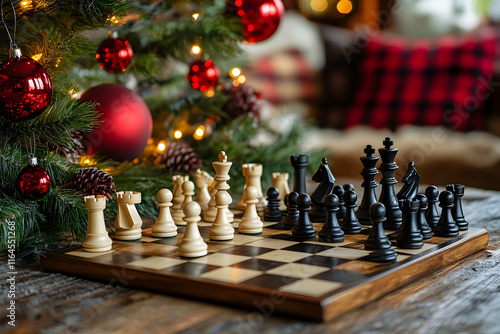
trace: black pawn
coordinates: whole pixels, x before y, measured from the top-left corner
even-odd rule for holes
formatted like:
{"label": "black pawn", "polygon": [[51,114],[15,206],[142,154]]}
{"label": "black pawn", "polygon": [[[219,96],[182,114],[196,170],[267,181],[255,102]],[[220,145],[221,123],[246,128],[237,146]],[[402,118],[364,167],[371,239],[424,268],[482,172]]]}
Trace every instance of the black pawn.
{"label": "black pawn", "polygon": [[438,200],[439,192],[438,188],[434,186],[430,186],[426,188],[425,193],[426,198],[427,196],[428,204],[428,208],[425,215],[427,220],[427,223],[433,231],[435,227],[440,218],[440,215],[437,208],[437,204]]}
{"label": "black pawn", "polygon": [[343,187],[339,185],[336,185],[333,190],[333,194],[334,194],[338,197],[339,203],[338,207],[339,209],[336,214],[337,215],[337,219],[340,220],[344,219],[344,218],[346,214],[346,209],[344,205],[345,203],[343,197],[345,191]]}
{"label": "black pawn", "polygon": [[376,262],[391,262],[396,261],[397,255],[383,229],[383,223],[386,219],[385,216],[386,212],[385,207],[382,203],[375,203],[370,207],[369,212],[370,220],[372,224],[372,228],[369,236],[365,242],[364,246],[365,250],[374,250],[366,256],[366,260]]}
{"label": "black pawn", "polygon": [[385,147],[378,149],[382,162],[379,168],[383,177],[380,183],[382,187],[379,200],[386,208],[386,220],[383,227],[387,230],[396,230],[401,226],[402,220],[402,213],[399,206],[399,203],[394,190],[394,185],[398,183],[394,176],[394,175],[398,168],[397,164],[395,162],[395,158],[398,152],[398,149],[393,147],[393,142],[390,137],[386,137],[383,143]]}
{"label": "black pawn", "polygon": [[454,220],[452,216],[452,212],[454,197],[452,192],[448,191],[443,191],[439,196],[439,205],[442,209],[441,216],[434,230],[434,235],[441,237],[454,237],[459,235],[459,229]]}
{"label": "black pawn", "polygon": [[345,192],[343,197],[345,202],[346,214],[342,222],[341,227],[345,234],[359,234],[362,227],[357,218],[355,212],[357,197],[356,193],[350,190]]}
{"label": "black pawn", "polygon": [[288,202],[287,206],[288,208],[287,213],[283,221],[283,229],[290,230],[294,227],[297,221],[299,214],[298,208],[297,205],[297,199],[299,194],[296,192],[292,192],[287,195],[286,196],[284,200]]}
{"label": "black pawn", "polygon": [[300,194],[307,193],[306,188],[306,168],[309,164],[309,157],[306,155],[290,155],[290,162],[294,169],[294,184],[293,191],[294,191]]}
{"label": "black pawn", "polygon": [[402,212],[402,224],[399,229],[395,237],[396,241],[398,247],[408,249],[418,249],[423,247],[423,237],[418,227],[417,218],[417,213],[419,209],[420,205],[420,200],[413,198],[415,199],[402,199],[399,201]]}
{"label": "black pawn", "polygon": [[355,188],[353,184],[346,184],[343,186],[344,190],[345,191],[355,191]]}
{"label": "black pawn", "polygon": [[447,190],[452,192],[454,196],[454,206],[452,210],[452,215],[460,231],[461,230],[468,230],[468,223],[465,219],[462,206],[461,199],[464,195],[464,191],[465,187],[464,185],[456,184],[451,184],[446,186]]}
{"label": "black pawn", "polygon": [[420,205],[419,210],[417,214],[417,223],[421,233],[424,240],[430,239],[432,235],[432,230],[428,224],[425,215],[426,211],[428,208],[428,201],[425,195],[421,194],[419,194],[415,197],[420,201]]}
{"label": "black pawn", "polygon": [[283,217],[281,210],[280,212],[279,197],[279,193],[278,189],[274,187],[270,187],[267,191],[267,199],[268,203],[266,208],[264,212],[264,220],[272,222],[278,222],[282,221]]}
{"label": "black pawn", "polygon": [[297,199],[299,214],[297,221],[292,231],[292,235],[295,240],[300,241],[304,241],[314,239],[316,235],[316,231],[313,226],[309,217],[308,213],[311,209],[311,202],[310,197],[306,194],[300,194]]}
{"label": "black pawn", "polygon": [[364,189],[364,191],[361,203],[356,214],[359,220],[363,224],[369,224],[369,209],[371,205],[377,202],[376,194],[375,189],[377,187],[377,183],[375,180],[375,176],[379,173],[375,166],[379,159],[379,157],[372,155],[376,152],[372,145],[367,145],[364,151],[366,155],[360,158],[363,165],[363,170],[360,172],[364,180],[361,185]]}
{"label": "black pawn", "polygon": [[337,213],[339,209],[339,199],[335,194],[331,194],[325,197],[324,204],[325,205],[324,209],[326,212],[326,221],[318,235],[319,235],[319,240],[321,241],[333,243],[342,242],[344,241],[344,233],[340,227],[337,218]]}

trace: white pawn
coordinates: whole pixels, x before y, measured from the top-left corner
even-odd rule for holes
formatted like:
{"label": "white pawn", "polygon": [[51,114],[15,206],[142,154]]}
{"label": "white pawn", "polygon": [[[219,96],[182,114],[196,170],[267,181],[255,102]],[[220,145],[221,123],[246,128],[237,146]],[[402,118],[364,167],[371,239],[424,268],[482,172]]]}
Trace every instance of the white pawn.
{"label": "white pawn", "polygon": [[187,224],[184,236],[178,248],[181,257],[192,258],[199,257],[207,255],[207,245],[204,241],[199,231],[198,223],[201,219],[200,215],[201,213],[201,209],[200,205],[196,202],[191,201],[187,203],[183,206],[183,211],[185,216],[184,219],[187,223]]}
{"label": "white pawn", "polygon": [[92,196],[85,196],[84,199],[85,206],[88,211],[88,223],[86,236],[83,242],[82,241],[83,250],[89,252],[104,252],[110,250],[112,247],[112,240],[109,236],[106,227],[104,217],[104,210],[106,206],[106,197],[102,195]]}
{"label": "white pawn", "polygon": [[184,197],[182,191],[182,184],[189,180],[189,176],[177,175],[173,175],[172,179],[174,183],[173,194],[173,205],[170,210],[171,210],[171,214],[175,222],[182,222],[183,213],[182,209],[182,205],[184,200]]}
{"label": "white pawn", "polygon": [[259,201],[259,196],[258,189],[253,186],[247,186],[244,190],[243,195],[245,199],[246,209],[241,221],[238,227],[239,233],[246,234],[261,234],[263,230],[263,224],[257,212],[256,206]]}
{"label": "white pawn", "polygon": [[214,180],[206,171],[202,171],[201,169],[197,169],[194,176],[196,185],[198,188],[198,192],[195,200],[201,207],[202,213],[208,209],[208,204],[211,198],[208,188],[209,186]]}
{"label": "white pawn", "polygon": [[172,203],[173,196],[171,191],[167,189],[162,189],[157,192],[158,205],[160,208],[159,216],[155,223],[151,228],[153,237],[164,238],[174,237],[177,236],[177,227],[175,224],[170,212],[170,208],[173,204]]}
{"label": "white pawn", "polygon": [[[183,202],[181,206],[182,207],[187,203],[192,201],[192,197],[194,194],[194,185],[192,181],[187,181],[182,184],[182,191],[184,198]],[[184,216],[184,212],[182,211],[181,210],[181,214],[174,216],[174,221],[177,226],[185,226],[186,222],[183,220]]]}
{"label": "white pawn", "polygon": [[273,174],[272,172],[273,183],[273,187],[277,188],[279,192],[279,198],[280,210],[286,212],[287,208],[284,201],[285,196],[290,193],[289,184],[288,186],[289,175],[288,173],[284,173],[274,172]]}
{"label": "white pawn", "polygon": [[217,192],[215,196],[215,206],[217,210],[215,219],[209,231],[209,236],[210,240],[219,241],[226,241],[234,239],[234,229],[230,223],[227,216],[228,206],[231,201],[231,197],[226,191],[222,190]]}

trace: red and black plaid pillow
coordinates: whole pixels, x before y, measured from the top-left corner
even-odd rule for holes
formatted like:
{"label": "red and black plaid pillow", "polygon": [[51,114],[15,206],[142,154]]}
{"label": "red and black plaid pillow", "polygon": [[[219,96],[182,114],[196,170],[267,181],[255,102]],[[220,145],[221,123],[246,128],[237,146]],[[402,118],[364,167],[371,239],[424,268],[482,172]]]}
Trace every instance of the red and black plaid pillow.
{"label": "red and black plaid pillow", "polygon": [[368,41],[363,51],[363,56],[360,67],[361,77],[360,84],[352,107],[348,112],[346,123],[347,127],[359,124],[366,124],[378,128],[394,129],[403,124],[426,125],[443,125],[459,131],[483,129],[485,120],[484,105],[490,93],[493,70],[498,38],[496,30],[488,28],[474,34],[457,37],[447,36],[436,39],[426,39],[410,40],[382,34]]}

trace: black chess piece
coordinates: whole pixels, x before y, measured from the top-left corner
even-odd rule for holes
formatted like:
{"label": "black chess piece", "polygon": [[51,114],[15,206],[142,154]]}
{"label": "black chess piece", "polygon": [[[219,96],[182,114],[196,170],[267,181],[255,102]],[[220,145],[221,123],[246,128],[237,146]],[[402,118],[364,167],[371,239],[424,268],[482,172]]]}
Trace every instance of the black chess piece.
{"label": "black chess piece", "polygon": [[319,237],[319,241],[333,243],[344,242],[344,233],[340,227],[337,218],[337,213],[339,209],[339,200],[337,196],[333,194],[331,194],[325,197],[324,204],[325,205],[324,209],[326,212],[326,220],[320,232],[318,233]]}
{"label": "black chess piece", "polygon": [[316,231],[313,226],[308,213],[311,209],[311,202],[310,197],[306,194],[300,194],[297,199],[297,202],[299,214],[297,221],[292,231],[292,235],[294,240],[300,241],[304,241],[314,239],[316,235]]}
{"label": "black chess piece", "polygon": [[384,229],[389,230],[396,230],[401,226],[402,220],[402,213],[394,190],[394,186],[397,182],[394,175],[398,167],[394,161],[399,149],[392,147],[393,143],[390,137],[386,137],[383,143],[385,148],[378,149],[382,162],[379,168],[383,177],[380,182],[382,188],[379,200],[386,208],[386,220],[384,223]]}
{"label": "black chess piece", "polygon": [[344,190],[345,191],[355,191],[355,188],[353,184],[346,184],[343,186]]}
{"label": "black chess piece", "polygon": [[267,191],[267,201],[268,203],[264,212],[264,220],[272,222],[281,222],[283,218],[282,212],[280,211],[279,198],[279,193],[278,189],[274,187],[270,187]]}
{"label": "black chess piece", "polygon": [[440,215],[437,208],[437,204],[438,200],[439,192],[438,188],[434,186],[430,186],[426,188],[425,193],[426,198],[427,196],[428,202],[428,208],[426,212],[426,216],[427,222],[431,229],[434,230],[435,227],[440,218]]}
{"label": "black chess piece", "polygon": [[414,162],[410,161],[408,164],[408,167],[401,181],[405,185],[401,189],[397,195],[398,200],[405,199],[413,199],[418,193],[419,186],[420,180],[420,176],[417,170],[416,170]]}
{"label": "black chess piece", "polygon": [[346,209],[344,205],[345,203],[343,197],[345,191],[343,187],[339,185],[336,185],[333,190],[333,194],[334,194],[338,197],[339,203],[338,207],[339,209],[336,214],[337,214],[337,219],[340,220],[344,219],[344,218],[346,214]]}
{"label": "black chess piece", "polygon": [[452,212],[454,197],[452,192],[446,190],[441,192],[439,196],[439,205],[442,209],[441,216],[434,230],[434,235],[441,237],[454,237],[459,235],[459,229],[454,220],[452,216]]}
{"label": "black chess piece", "polygon": [[418,211],[417,214],[417,223],[420,231],[424,240],[430,239],[432,235],[432,230],[428,224],[425,215],[426,211],[428,208],[428,201],[426,196],[422,194],[418,194],[416,197],[420,202],[420,206]]}
{"label": "black chess piece", "polygon": [[362,201],[356,213],[357,218],[361,224],[369,224],[369,210],[371,205],[377,202],[375,190],[377,186],[377,182],[374,180],[376,175],[378,174],[378,170],[375,167],[379,159],[379,157],[374,156],[375,150],[372,145],[367,145],[364,151],[366,155],[360,159],[364,167],[360,174],[363,176],[364,181],[361,185],[364,189]]}
{"label": "black chess piece", "polygon": [[290,157],[290,162],[294,169],[294,186],[293,190],[300,194],[307,193],[306,186],[306,168],[309,164],[309,157],[306,155],[301,155],[297,156],[292,154]]}
{"label": "black chess piece", "polygon": [[283,221],[283,229],[290,230],[294,227],[297,221],[299,214],[297,203],[297,199],[299,195],[298,193],[293,191],[287,195],[286,194],[285,201],[289,201],[288,202],[287,206],[288,208],[287,212]]}
{"label": "black chess piece", "polygon": [[460,184],[451,184],[446,186],[447,190],[452,192],[454,196],[454,206],[452,209],[452,215],[455,222],[460,230],[468,230],[468,223],[465,219],[462,206],[461,199],[464,195],[465,186]]}
{"label": "black chess piece", "polygon": [[326,218],[326,212],[324,209],[324,201],[327,196],[332,193],[334,187],[335,179],[331,172],[327,162],[327,158],[323,158],[321,164],[316,172],[312,177],[312,181],[320,183],[311,196],[312,205],[312,209],[309,213],[310,219],[314,222],[324,222]]}
{"label": "black chess piece", "polygon": [[345,234],[359,234],[362,227],[356,216],[355,212],[357,197],[356,193],[350,190],[345,192],[343,197],[345,202],[346,214],[342,222],[341,227]]}
{"label": "black chess piece", "polygon": [[423,247],[423,237],[418,227],[417,218],[417,213],[419,209],[420,205],[420,201],[415,198],[413,199],[402,199],[399,201],[403,216],[402,217],[402,223],[395,237],[396,241],[398,247],[408,249],[418,249]]}
{"label": "black chess piece", "polygon": [[386,219],[385,217],[386,211],[384,205],[381,203],[375,203],[370,207],[369,212],[370,220],[372,224],[372,229],[364,245],[365,250],[374,250],[365,257],[366,261],[381,262],[392,262],[396,260],[397,254],[393,248],[391,243],[385,233],[383,227],[383,223]]}

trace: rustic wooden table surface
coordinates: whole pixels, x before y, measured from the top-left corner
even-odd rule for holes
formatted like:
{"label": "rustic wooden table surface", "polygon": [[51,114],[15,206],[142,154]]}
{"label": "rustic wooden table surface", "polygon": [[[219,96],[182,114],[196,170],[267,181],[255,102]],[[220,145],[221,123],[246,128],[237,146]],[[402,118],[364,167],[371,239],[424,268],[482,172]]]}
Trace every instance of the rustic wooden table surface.
{"label": "rustic wooden table surface", "polygon": [[16,280],[17,287],[16,302],[16,328],[7,324],[7,264],[1,264],[0,331],[12,333],[245,333],[318,333],[322,332],[339,333],[500,333],[500,192],[493,192],[469,190],[464,200],[464,211],[471,226],[486,228],[490,235],[490,242],[486,249],[442,269],[388,295],[379,300],[327,323],[315,323],[273,315],[141,291],[58,274],[46,273],[37,264],[18,266]]}

